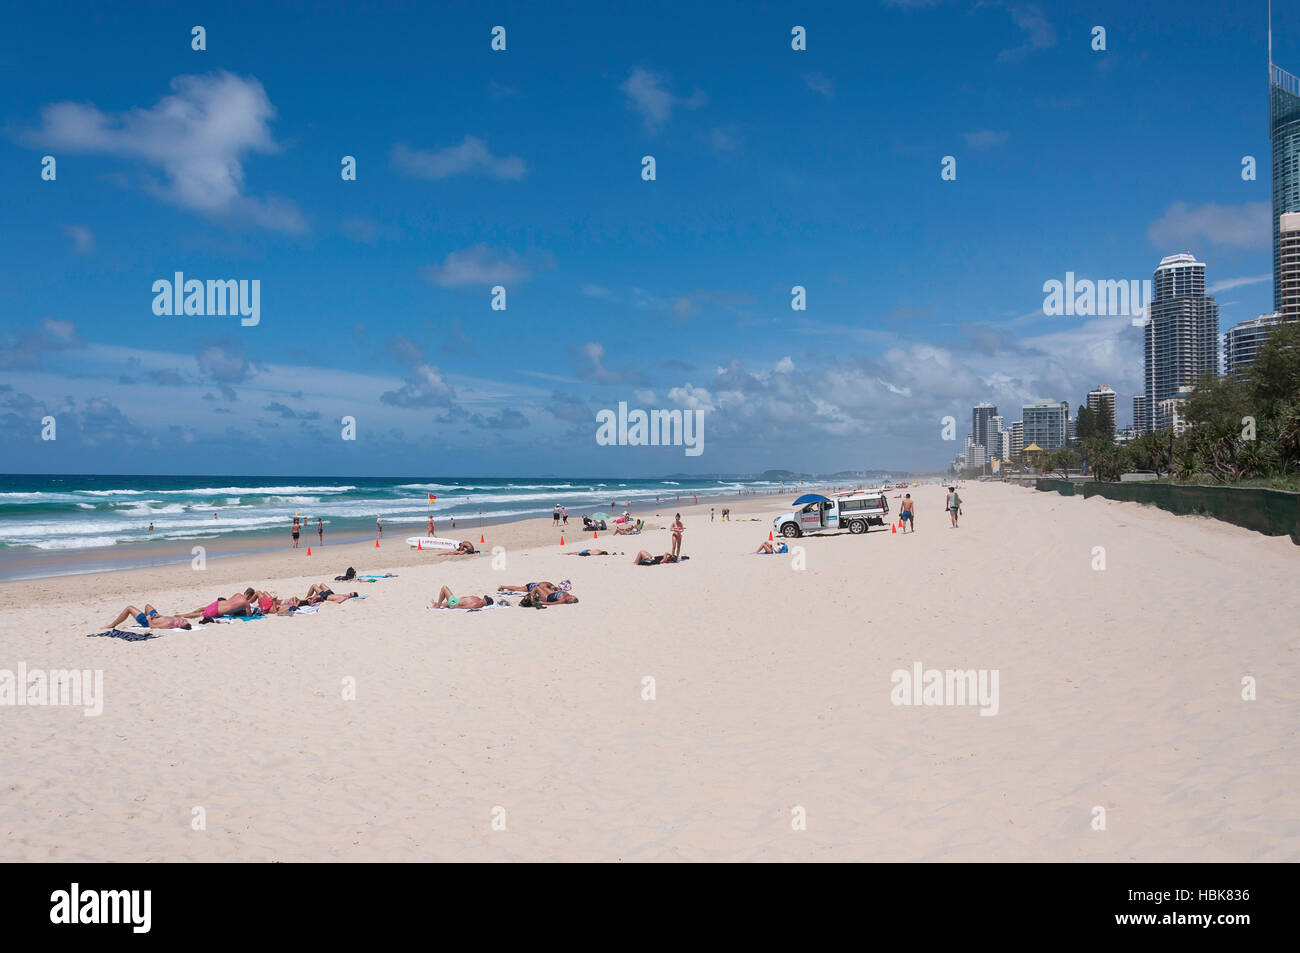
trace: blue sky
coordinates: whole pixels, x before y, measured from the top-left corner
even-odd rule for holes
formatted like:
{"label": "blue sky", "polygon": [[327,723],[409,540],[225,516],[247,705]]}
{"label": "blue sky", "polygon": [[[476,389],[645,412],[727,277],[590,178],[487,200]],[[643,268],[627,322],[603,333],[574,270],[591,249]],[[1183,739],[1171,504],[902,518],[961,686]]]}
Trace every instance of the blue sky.
{"label": "blue sky", "polygon": [[[847,4],[372,4],[351,14],[269,4],[26,5],[12,12],[0,58],[3,293],[0,298],[0,425],[15,471],[301,474],[617,474],[945,467],[957,448],[941,439],[941,417],[951,413],[967,431],[973,402],[995,400],[1009,423],[1035,397],[1080,401],[1101,382],[1118,389],[1122,424],[1141,385],[1141,337],[1127,317],[1044,317],[1042,283],[1052,278],[1147,279],[1162,255],[1189,250],[1206,262],[1225,328],[1271,309],[1265,4],[869,2]],[[154,315],[152,285],[179,270],[189,278],[260,280],[261,323],[245,328],[234,317]],[[635,409],[704,409],[704,449],[597,446],[595,413],[623,401]],[[1300,73],[1300,0],[1276,2],[1275,60]],[[807,311],[790,309],[792,286],[807,288]],[[41,180],[41,156],[57,158],[57,180]],[[490,288],[506,287],[507,310],[490,309]],[[357,158],[357,180],[341,180],[342,156]],[[56,417],[58,439],[40,440],[43,416]],[[1242,181],[1244,155],[1258,159],[1258,180]],[[356,417],[356,441],[340,439],[342,416]],[[490,50],[493,26],[506,27],[506,51]],[[657,180],[641,180],[642,156],[655,156]],[[793,26],[807,28],[807,50],[791,50]],[[1105,26],[1107,51],[1091,50],[1093,26]],[[944,155],[957,159],[956,181],[939,177]],[[192,26],[206,28],[206,51],[191,50]]]}

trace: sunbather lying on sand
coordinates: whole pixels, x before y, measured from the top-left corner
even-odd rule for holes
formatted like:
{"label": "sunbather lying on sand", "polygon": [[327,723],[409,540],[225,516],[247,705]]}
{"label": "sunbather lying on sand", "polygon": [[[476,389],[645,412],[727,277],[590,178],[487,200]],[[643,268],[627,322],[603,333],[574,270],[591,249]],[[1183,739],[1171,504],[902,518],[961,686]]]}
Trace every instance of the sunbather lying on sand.
{"label": "sunbather lying on sand", "polygon": [[191,625],[183,616],[168,616],[162,615],[151,605],[146,603],[143,613],[135,607],[129,605],[123,609],[120,615],[109,625],[110,630],[115,628],[129,617],[134,617],[136,624],[141,627],[162,628],[191,629]]}
{"label": "sunbather lying on sand", "polygon": [[520,607],[541,607],[554,604],[575,604],[580,601],[575,595],[555,588],[548,588],[543,585],[539,585],[521,599],[519,603]]}
{"label": "sunbather lying on sand", "polygon": [[773,541],[763,541],[760,546],[756,551],[756,554],[785,554],[788,550],[786,545],[783,541],[774,545]]}
{"label": "sunbather lying on sand", "polygon": [[209,620],[225,615],[254,615],[252,601],[257,592],[251,586],[243,592],[234,594],[228,599],[217,599],[210,604],[198,610],[184,614],[184,618],[201,618]]}
{"label": "sunbather lying on sand", "polygon": [[624,555],[621,553],[611,553],[611,552],[599,549],[585,549],[580,551],[567,553],[568,555],[585,556],[621,555]]}
{"label": "sunbather lying on sand", "polygon": [[357,591],[344,594],[337,594],[324,583],[311,585],[304,601],[309,605],[317,605],[324,601],[329,601],[335,603],[342,603],[358,595]]}
{"label": "sunbather lying on sand", "polygon": [[448,552],[448,555],[477,554],[481,551],[475,549],[473,545],[470,541],[466,540],[461,542],[455,549]]}
{"label": "sunbather lying on sand", "polygon": [[635,565],[649,566],[658,565],[664,563],[674,563],[680,561],[688,560],[691,557],[685,556],[674,556],[671,552],[658,556],[654,556],[647,551],[643,550],[638,552],[634,560]]}
{"label": "sunbather lying on sand", "polygon": [[454,596],[445,584],[441,589],[437,600],[434,604],[434,608],[444,608],[475,609],[493,605],[495,600],[488,596]]}
{"label": "sunbather lying on sand", "polygon": [[498,585],[498,590],[510,592],[527,593],[538,587],[545,587],[552,590],[556,589],[567,591],[570,587],[570,582],[563,579],[559,586],[548,581],[532,582],[522,585],[514,585],[502,584]]}

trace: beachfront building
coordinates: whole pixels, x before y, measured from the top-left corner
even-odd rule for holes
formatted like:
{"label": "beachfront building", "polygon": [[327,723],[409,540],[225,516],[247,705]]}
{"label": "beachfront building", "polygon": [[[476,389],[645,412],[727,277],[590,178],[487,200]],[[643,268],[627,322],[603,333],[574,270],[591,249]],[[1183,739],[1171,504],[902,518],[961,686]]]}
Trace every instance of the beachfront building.
{"label": "beachfront building", "polygon": [[1133,415],[1134,419],[1133,428],[1139,435],[1151,431],[1151,416],[1149,400],[1145,394],[1133,396]]}
{"label": "beachfront building", "polygon": [[994,404],[983,402],[974,406],[972,410],[972,428],[971,435],[974,443],[987,448],[991,445],[988,437],[990,421],[997,415],[997,408]]}
{"label": "beachfront building", "polygon": [[1189,386],[1183,386],[1176,395],[1161,401],[1156,405],[1155,426],[1156,431],[1172,430],[1176,436],[1180,436],[1188,429],[1189,425],[1182,412],[1187,397],[1191,392],[1193,388]]}
{"label": "beachfront building", "polygon": [[1281,322],[1280,314],[1270,314],[1243,321],[1228,330],[1224,336],[1225,374],[1240,373],[1252,363],[1260,346]]}
{"label": "beachfront building", "polygon": [[1046,451],[1053,451],[1060,448],[1066,442],[1068,434],[1068,403],[1054,400],[1040,399],[1031,404],[1022,405],[1022,420],[1023,424],[1022,439],[1025,446],[1031,443]]}
{"label": "beachfront building", "polygon": [[1108,385],[1103,384],[1087,394],[1087,407],[1096,422],[1096,428],[1099,433],[1106,433],[1113,436],[1116,430],[1116,409],[1117,393]]}
{"label": "beachfront building", "polygon": [[1272,63],[1271,22],[1269,28],[1269,99],[1270,115],[1269,132],[1272,145],[1272,200],[1274,311],[1286,315],[1283,308],[1284,292],[1283,269],[1283,219],[1287,214],[1300,212],[1300,79]]}
{"label": "beachfront building", "polygon": [[1177,396],[1180,388],[1191,384],[1204,373],[1218,373],[1218,311],[1215,299],[1205,293],[1205,265],[1189,254],[1183,253],[1164,257],[1154,274],[1152,301],[1148,308],[1145,330],[1145,394],[1152,407],[1157,407],[1162,401]]}
{"label": "beachfront building", "polygon": [[967,465],[970,467],[982,467],[988,462],[988,458],[985,447],[979,444],[972,444],[967,453]]}
{"label": "beachfront building", "polygon": [[1283,321],[1300,321],[1300,212],[1287,212],[1279,216],[1278,277],[1279,284],[1275,291],[1278,313]]}
{"label": "beachfront building", "polygon": [[1134,427],[1129,427],[1117,432],[1115,439],[1117,444],[1122,445],[1129,443],[1142,434]]}
{"label": "beachfront building", "polygon": [[1024,438],[1023,421],[1016,421],[1012,423],[1009,433],[1009,446],[1008,457],[1014,458],[1020,455],[1024,449]]}

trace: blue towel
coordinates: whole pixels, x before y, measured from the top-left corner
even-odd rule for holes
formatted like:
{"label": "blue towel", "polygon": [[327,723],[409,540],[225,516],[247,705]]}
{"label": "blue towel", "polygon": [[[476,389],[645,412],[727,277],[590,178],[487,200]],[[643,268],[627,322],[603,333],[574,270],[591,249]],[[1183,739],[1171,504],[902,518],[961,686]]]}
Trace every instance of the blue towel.
{"label": "blue towel", "polygon": [[91,633],[86,637],[108,637],[121,639],[132,642],[152,639],[157,637],[150,633],[141,633],[125,631],[116,628],[103,632]]}

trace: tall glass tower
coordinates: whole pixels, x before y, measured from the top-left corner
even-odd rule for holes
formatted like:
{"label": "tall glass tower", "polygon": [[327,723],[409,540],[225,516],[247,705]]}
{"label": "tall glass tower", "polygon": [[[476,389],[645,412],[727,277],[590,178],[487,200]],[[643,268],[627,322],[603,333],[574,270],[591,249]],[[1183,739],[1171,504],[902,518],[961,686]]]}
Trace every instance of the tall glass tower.
{"label": "tall glass tower", "polygon": [[1276,66],[1272,60],[1271,4],[1268,39],[1269,62],[1270,137],[1272,144],[1272,207],[1274,311],[1282,311],[1282,262],[1280,218],[1285,213],[1300,212],[1300,79]]}

